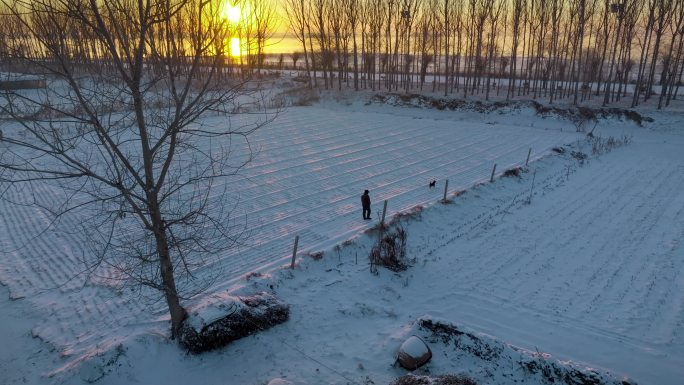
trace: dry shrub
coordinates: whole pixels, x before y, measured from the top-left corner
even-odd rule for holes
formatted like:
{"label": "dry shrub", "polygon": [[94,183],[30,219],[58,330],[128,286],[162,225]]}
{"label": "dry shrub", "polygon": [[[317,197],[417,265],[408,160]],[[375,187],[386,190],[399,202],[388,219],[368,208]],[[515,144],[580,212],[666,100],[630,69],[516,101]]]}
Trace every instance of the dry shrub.
{"label": "dry shrub", "polygon": [[417,376],[410,374],[400,377],[393,381],[390,385],[430,385],[430,381],[428,377],[422,376]]}
{"label": "dry shrub", "polygon": [[285,95],[279,94],[281,95],[277,95],[270,100],[269,104],[269,108],[280,109],[282,109],[288,107],[291,102]]}
{"label": "dry shrub", "polygon": [[571,154],[571,156],[575,159],[581,164],[583,164],[586,159],[587,161],[588,156],[584,153],[580,151],[572,151]]}
{"label": "dry shrub", "polygon": [[297,82],[303,83],[307,83],[311,80],[310,79],[308,76],[304,75],[299,75],[301,76],[296,76],[292,78],[292,81]]}
{"label": "dry shrub", "polygon": [[521,171],[522,173],[522,168],[520,167],[516,167],[511,169],[506,170],[503,174],[504,177],[520,177]]}
{"label": "dry shrub", "polygon": [[631,135],[623,135],[622,137],[616,138],[612,136],[605,138],[598,136],[590,138],[590,141],[592,145],[592,155],[601,155],[609,152],[616,148],[626,145],[630,143],[632,139]]}
{"label": "dry shrub", "polygon": [[457,375],[444,375],[438,377],[434,384],[435,385],[477,385],[477,383],[469,377]]}
{"label": "dry shrub", "polygon": [[264,275],[262,273],[258,272],[250,272],[245,276],[245,280],[249,281],[250,280],[256,278],[260,278]]}
{"label": "dry shrub", "polygon": [[395,214],[388,224],[393,225],[403,220],[414,219],[419,219],[424,208],[422,205],[417,205],[406,211]]}
{"label": "dry shrub", "polygon": [[296,88],[288,89],[274,97],[272,103],[273,105],[290,106],[310,106],[319,101],[320,97],[317,91],[304,87],[298,87]]}
{"label": "dry shrub", "polygon": [[406,270],[410,265],[406,257],[406,249],[407,233],[404,227],[399,223],[393,227],[380,233],[377,244],[372,247],[369,257],[371,265],[371,272],[377,274],[377,266],[383,266],[390,270],[397,272]]}
{"label": "dry shrub", "polygon": [[577,112],[575,116],[573,116],[571,120],[572,120],[576,127],[576,132],[586,132],[586,128],[589,122],[597,122],[597,117],[595,112],[593,109],[586,107],[581,107],[581,106],[577,108]]}
{"label": "dry shrub", "polygon": [[291,103],[295,106],[310,106],[319,101],[320,99],[319,95],[315,92],[311,90],[306,89],[301,91],[297,96],[297,98]]}
{"label": "dry shrub", "polygon": [[314,260],[317,261],[322,259],[324,255],[324,253],[323,251],[319,251],[317,252],[309,252],[307,255]]}

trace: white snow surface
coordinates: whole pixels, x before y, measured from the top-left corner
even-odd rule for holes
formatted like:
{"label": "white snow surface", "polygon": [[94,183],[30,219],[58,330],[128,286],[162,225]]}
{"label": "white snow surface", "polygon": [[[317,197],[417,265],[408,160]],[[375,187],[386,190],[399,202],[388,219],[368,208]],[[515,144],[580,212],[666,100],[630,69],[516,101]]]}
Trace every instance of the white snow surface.
{"label": "white snow surface", "polygon": [[206,326],[228,315],[245,308],[244,303],[237,297],[231,296],[224,293],[220,295],[215,294],[208,296],[208,301],[202,306],[196,306],[189,313],[185,323],[199,331]]}
{"label": "white snow surface", "polygon": [[[227,184],[251,230],[250,242],[197,271],[199,275],[219,270],[223,276],[203,296],[184,302],[190,308],[260,290],[272,291],[292,307],[290,321],[236,342],[222,349],[198,356],[188,355],[168,338],[168,320],[163,303],[141,298],[139,294],[72,279],[80,270],[81,240],[50,226],[42,212],[20,203],[31,199],[16,191],[0,203],[0,338],[0,384],[78,384],[95,381],[100,384],[266,384],[273,380],[298,384],[385,384],[407,372],[392,363],[402,342],[415,333],[415,321],[425,315],[445,320],[522,349],[582,368],[595,368],[642,384],[679,385],[684,377],[684,128],[682,105],[662,112],[640,111],[656,120],[642,127],[616,119],[600,121],[594,134],[606,136],[632,135],[632,143],[580,164],[570,156],[570,151],[592,152],[583,134],[576,133],[571,121],[539,117],[526,109],[486,114],[371,105],[353,99],[350,103],[325,102],[313,107],[291,107],[249,139],[258,157],[241,173],[241,180]],[[412,267],[400,275],[380,268],[378,276],[370,274],[367,257],[376,235],[371,230],[384,200],[388,200],[388,219],[398,212],[417,212],[405,224]],[[500,375],[479,371],[476,362],[453,362],[438,354],[421,370],[433,374],[464,373],[484,384],[507,384]],[[489,179],[494,163],[498,174],[511,167],[524,165],[530,147],[533,157],[520,177]],[[361,220],[360,196],[364,189],[370,189],[374,221]],[[297,268],[288,269],[294,235],[300,235]],[[209,117],[204,125],[228,124],[225,117]],[[57,194],[47,186],[37,199],[50,200]],[[450,204],[439,203],[448,178]],[[563,156],[549,150],[558,145],[569,149]],[[319,261],[306,256],[319,250],[325,253]],[[427,188],[431,179],[437,179],[437,188]],[[4,135],[13,135],[10,125]]]}
{"label": "white snow surface", "polygon": [[411,336],[405,341],[404,341],[400,347],[400,351],[401,351],[407,354],[411,357],[415,358],[419,358],[428,353],[428,347],[419,337],[415,336]]}

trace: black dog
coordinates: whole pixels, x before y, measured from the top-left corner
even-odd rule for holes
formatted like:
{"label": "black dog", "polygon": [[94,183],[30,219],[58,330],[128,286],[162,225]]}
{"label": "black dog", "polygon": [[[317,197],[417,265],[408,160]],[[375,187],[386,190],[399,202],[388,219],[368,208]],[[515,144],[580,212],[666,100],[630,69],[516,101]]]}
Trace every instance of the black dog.
{"label": "black dog", "polygon": [[429,188],[432,188],[436,186],[436,180],[431,180],[433,181],[429,182]]}

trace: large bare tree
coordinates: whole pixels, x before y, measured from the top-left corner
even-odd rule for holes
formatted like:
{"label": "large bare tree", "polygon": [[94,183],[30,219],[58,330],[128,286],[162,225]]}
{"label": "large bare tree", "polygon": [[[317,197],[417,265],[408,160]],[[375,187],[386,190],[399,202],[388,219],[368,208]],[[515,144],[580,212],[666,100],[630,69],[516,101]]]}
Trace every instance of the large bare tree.
{"label": "large bare tree", "polygon": [[[307,27],[309,24],[309,16],[304,0],[287,0],[283,2],[283,8],[288,20],[290,28],[293,32],[298,41],[302,44],[305,66],[308,80],[307,82],[310,89],[312,87],[310,63],[309,57],[310,53],[307,48]],[[296,70],[296,62],[293,57],[294,66]]]}
{"label": "large bare tree", "polygon": [[254,51],[254,56],[251,64],[254,64],[258,70],[262,69],[264,65],[265,55],[265,49],[267,45],[272,39],[278,27],[277,18],[276,18],[278,10],[274,4],[266,0],[245,0],[245,6],[249,11],[246,16],[245,22],[248,26],[251,44],[246,48],[251,56]]}
{"label": "large bare tree", "polygon": [[187,313],[181,303],[183,297],[203,288],[193,272],[224,249],[234,246],[244,227],[230,218],[232,204],[221,184],[250,160],[251,151],[230,155],[231,141],[236,135],[243,139],[260,124],[231,126],[226,117],[215,127],[203,123],[206,114],[228,114],[239,96],[244,96],[242,82],[217,75],[224,70],[224,46],[232,38],[220,14],[221,3],[203,0],[0,0],[15,28],[13,37],[5,41],[4,54],[26,71],[43,73],[48,83],[46,89],[26,91],[1,91],[0,113],[14,122],[0,139],[0,191],[22,188],[25,195],[46,184],[57,187],[59,202],[35,203],[58,219],[77,214],[82,226],[72,230],[84,233],[90,247],[88,272],[95,274],[102,268],[115,272],[107,278],[152,287],[164,295],[171,319],[172,337],[176,335]]}

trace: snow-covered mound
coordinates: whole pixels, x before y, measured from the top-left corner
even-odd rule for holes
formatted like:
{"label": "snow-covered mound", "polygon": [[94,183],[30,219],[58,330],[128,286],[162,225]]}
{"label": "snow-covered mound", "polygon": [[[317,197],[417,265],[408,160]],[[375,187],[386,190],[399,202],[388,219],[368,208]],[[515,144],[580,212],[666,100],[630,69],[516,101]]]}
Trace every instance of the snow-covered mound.
{"label": "snow-covered mound", "polygon": [[193,353],[197,353],[221,347],[231,342],[284,322],[289,318],[289,307],[271,294],[262,292],[249,296],[234,297],[228,294],[204,307],[193,309],[181,328],[179,339],[180,344]]}
{"label": "snow-covered mound", "polygon": [[436,360],[459,362],[465,370],[464,376],[478,378],[483,383],[494,385],[499,384],[503,385],[515,383],[582,385],[631,385],[637,383],[627,379],[619,379],[606,371],[580,366],[572,362],[554,360],[550,354],[534,352],[499,341],[490,336],[474,332],[447,322],[429,317],[421,317],[417,323],[419,329],[435,351]]}
{"label": "snow-covered mound", "polygon": [[411,336],[402,344],[399,350],[397,360],[403,367],[410,370],[414,370],[428,362],[432,356],[431,350],[423,340],[416,336]]}

